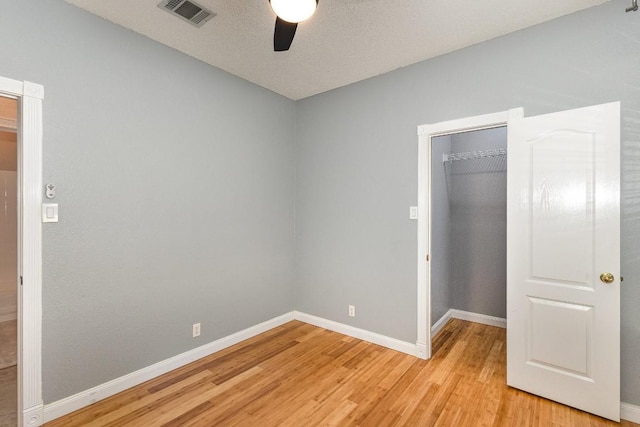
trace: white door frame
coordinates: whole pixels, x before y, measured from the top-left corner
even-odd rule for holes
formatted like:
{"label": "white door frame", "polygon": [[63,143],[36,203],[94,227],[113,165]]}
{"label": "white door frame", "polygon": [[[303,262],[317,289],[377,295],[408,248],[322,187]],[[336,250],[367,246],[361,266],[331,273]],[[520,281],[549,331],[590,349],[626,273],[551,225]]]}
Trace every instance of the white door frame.
{"label": "white door frame", "polygon": [[523,108],[517,108],[506,111],[490,114],[470,117],[437,123],[418,126],[418,218],[417,235],[418,245],[417,270],[418,274],[417,293],[417,332],[416,353],[419,358],[426,359],[431,358],[431,300],[430,266],[427,257],[431,250],[430,244],[431,228],[431,179],[430,174],[432,138],[439,136],[498,127],[507,126],[510,118],[515,117],[523,117]]}
{"label": "white door frame", "polygon": [[41,228],[42,180],[42,103],[44,95],[44,87],[31,82],[14,80],[0,77],[0,95],[7,95],[18,99],[18,120],[17,124],[18,146],[18,271],[22,285],[18,284],[18,375],[18,426],[38,426],[43,424],[43,410],[41,364],[42,330],[42,232]]}

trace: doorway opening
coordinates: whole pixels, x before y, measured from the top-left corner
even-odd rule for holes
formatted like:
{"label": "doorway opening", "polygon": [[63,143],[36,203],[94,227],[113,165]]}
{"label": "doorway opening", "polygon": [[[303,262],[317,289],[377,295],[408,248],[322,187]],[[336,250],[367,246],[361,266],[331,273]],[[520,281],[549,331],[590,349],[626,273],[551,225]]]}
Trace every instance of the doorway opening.
{"label": "doorway opening", "polygon": [[17,212],[18,140],[17,129],[18,104],[17,99],[4,96],[0,96],[0,425],[17,425],[18,419],[17,355],[18,351],[17,316],[18,274],[18,221]]}
{"label": "doorway opening", "polygon": [[[453,294],[449,288],[442,288],[445,295],[436,295],[436,302],[432,304],[432,247],[440,248],[440,254],[433,254],[441,264],[449,264],[447,253],[452,250],[445,247],[451,243],[441,241],[445,238],[450,238],[451,217],[448,224],[437,230],[439,240],[434,240],[433,229],[431,222],[433,211],[438,210],[446,214],[450,214],[449,197],[446,191],[447,185],[458,187],[463,180],[457,179],[465,176],[463,171],[476,161],[463,159],[460,153],[471,153],[481,150],[482,143],[473,150],[452,152],[451,139],[457,140],[453,148],[469,146],[469,135],[480,135],[474,132],[488,131],[488,135],[503,132],[506,144],[506,131],[510,118],[523,115],[522,108],[502,112],[419,126],[418,167],[418,280],[417,293],[418,317],[416,351],[418,357],[426,359],[430,358],[432,353],[431,344],[432,331],[435,332],[447,322],[447,315],[456,314],[462,316],[470,312],[459,310],[455,312],[449,307],[443,310],[449,303]],[[438,178],[442,181],[444,193],[434,199],[431,195],[433,180]],[[436,177],[431,170],[434,164],[441,169],[441,174]],[[495,322],[498,317],[485,315],[484,320]],[[454,180],[451,176],[451,172],[463,172],[459,177]],[[451,276],[450,266],[440,272]],[[453,157],[444,158],[442,154],[454,154]],[[504,321],[498,321],[497,326],[504,326]],[[450,173],[448,179],[446,173],[447,167]],[[467,154],[463,158],[474,156]],[[437,150],[442,151],[438,157]],[[436,154],[432,149],[435,145]],[[438,144],[438,138],[442,138]]]}
{"label": "doorway opening", "polygon": [[506,284],[507,144],[507,126],[494,127],[442,135],[431,138],[429,203],[430,243],[430,326],[432,339],[451,317],[501,327],[506,327]]}
{"label": "doorway opening", "polygon": [[12,99],[17,103],[17,119],[14,123],[17,136],[16,148],[17,154],[16,179],[17,183],[17,283],[17,372],[17,425],[41,425],[44,421],[44,411],[42,395],[42,366],[41,362],[42,332],[42,138],[42,109],[44,94],[43,86],[30,82],[21,81],[0,77],[0,96]]}

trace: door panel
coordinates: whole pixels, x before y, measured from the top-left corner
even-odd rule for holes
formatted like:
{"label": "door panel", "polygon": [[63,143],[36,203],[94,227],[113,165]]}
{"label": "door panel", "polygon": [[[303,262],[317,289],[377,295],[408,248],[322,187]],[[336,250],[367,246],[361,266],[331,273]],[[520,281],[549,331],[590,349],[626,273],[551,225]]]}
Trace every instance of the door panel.
{"label": "door panel", "polygon": [[[530,309],[530,320],[529,324],[530,344],[527,359],[529,364],[536,364],[540,367],[554,369],[583,376],[588,378],[592,370],[590,365],[592,351],[591,346],[593,330],[593,307],[539,298],[529,297]],[[556,343],[559,337],[565,345],[564,351],[556,351]]]}
{"label": "door panel", "polygon": [[532,190],[531,197],[533,247],[531,253],[532,274],[534,278],[551,280],[560,283],[572,283],[584,285],[589,281],[588,273],[583,267],[586,259],[592,259],[593,225],[593,155],[594,135],[586,133],[569,133],[565,131],[553,131],[531,141],[531,178]]}
{"label": "door panel", "polygon": [[[527,118],[513,117],[509,122],[508,218],[507,365],[507,381],[509,385],[610,419],[619,420],[620,272],[619,167],[619,102]],[[613,273],[615,280],[611,283],[602,282],[599,275],[605,272]]]}

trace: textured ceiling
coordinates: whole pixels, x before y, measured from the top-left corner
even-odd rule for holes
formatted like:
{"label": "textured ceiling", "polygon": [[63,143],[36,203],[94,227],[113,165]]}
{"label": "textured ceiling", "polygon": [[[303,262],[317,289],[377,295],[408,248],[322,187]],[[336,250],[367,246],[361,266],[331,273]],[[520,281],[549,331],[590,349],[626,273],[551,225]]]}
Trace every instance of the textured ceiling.
{"label": "textured ceiling", "polygon": [[316,14],[309,20],[300,24],[290,50],[286,52],[273,52],[273,32],[275,17],[267,0],[197,0],[202,5],[218,15],[198,29],[157,7],[160,0],[67,0],[68,2],[240,77],[295,100],[339,87],[452,51],[605,2],[606,0],[385,0],[320,0]]}

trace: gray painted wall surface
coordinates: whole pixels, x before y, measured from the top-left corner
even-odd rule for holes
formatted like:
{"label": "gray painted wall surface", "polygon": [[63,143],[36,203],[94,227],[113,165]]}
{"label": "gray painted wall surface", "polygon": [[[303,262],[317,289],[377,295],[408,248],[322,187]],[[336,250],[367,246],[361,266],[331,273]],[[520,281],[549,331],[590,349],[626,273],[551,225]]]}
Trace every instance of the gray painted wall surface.
{"label": "gray painted wall surface", "polygon": [[432,229],[430,242],[431,294],[431,327],[453,307],[453,291],[451,280],[450,260],[451,256],[451,217],[447,179],[442,158],[443,154],[451,152],[451,144],[452,136],[444,135],[432,139],[431,162],[431,217]]}
{"label": "gray painted wall surface", "polygon": [[[44,227],[44,326],[43,377],[46,404],[291,310],[296,309],[408,341],[416,340],[416,222],[408,219],[408,206],[417,204],[417,125],[524,106],[527,116],[617,100],[622,100],[622,271],[626,278],[622,293],[622,399],[640,405],[640,311],[636,310],[640,297],[640,197],[640,91],[636,82],[640,73],[640,22],[637,14],[625,14],[626,1],[620,0],[295,103],[222,72],[59,1],[4,1],[0,24],[3,46],[2,76],[45,84],[44,181],[58,184],[61,222]],[[296,286],[293,290],[293,206],[294,180],[296,209]],[[204,327],[200,340],[190,338],[191,323],[200,321]],[[347,317],[347,304],[357,305],[357,318]],[[179,111],[191,115],[187,121],[177,118]]]}
{"label": "gray painted wall surface", "polygon": [[[502,318],[506,318],[506,214],[507,178],[506,173],[507,157],[497,157],[474,160],[452,162],[448,169],[450,210],[451,214],[451,248],[450,256],[451,284],[453,296],[452,308]],[[506,126],[501,128],[456,134],[451,137],[451,151],[457,153],[493,149],[507,148]]]}
{"label": "gray painted wall surface", "polygon": [[[640,20],[637,13],[624,13],[627,1],[615,1],[355,84],[297,102],[296,191],[296,309],[315,315],[363,328],[409,342],[415,342],[417,322],[416,281],[416,222],[408,219],[407,208],[417,202],[417,125],[524,107],[527,116],[622,100],[622,270],[625,280],[622,290],[622,399],[633,404],[640,404],[640,279],[640,174],[640,43]],[[357,304],[357,318],[347,317],[347,304]]]}
{"label": "gray painted wall surface", "polygon": [[[19,0],[3,2],[0,17],[0,38],[4,40],[0,76],[44,84],[44,182],[57,184],[60,222],[43,226],[43,383],[45,403],[49,403],[293,310],[294,135],[295,103],[60,1]],[[191,338],[191,324],[202,322],[202,336]]]}
{"label": "gray painted wall surface", "polygon": [[443,166],[442,154],[505,148],[507,140],[506,127],[437,137],[432,140],[431,179],[431,294],[431,327],[451,308],[504,318],[506,313],[506,157],[453,162]]}

